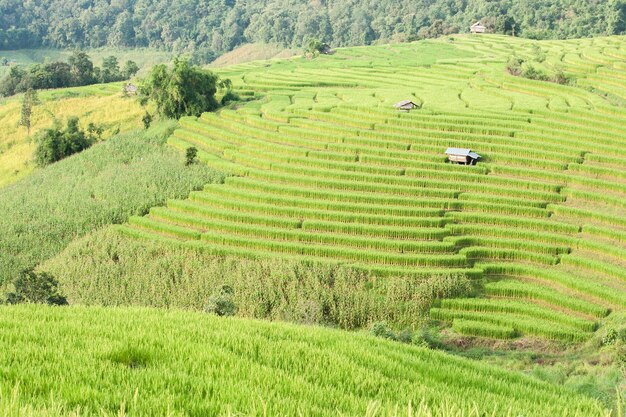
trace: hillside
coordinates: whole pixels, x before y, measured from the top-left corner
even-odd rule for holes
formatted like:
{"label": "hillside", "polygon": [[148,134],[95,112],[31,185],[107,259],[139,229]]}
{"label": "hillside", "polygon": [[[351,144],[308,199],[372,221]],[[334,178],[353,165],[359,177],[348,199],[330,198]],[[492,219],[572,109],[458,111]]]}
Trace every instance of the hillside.
{"label": "hillside", "polygon": [[[0,285],[13,280],[21,270],[31,268],[55,255],[74,239],[109,224],[125,222],[129,216],[145,213],[152,206],[161,204],[169,198],[184,197],[208,182],[221,181],[222,175],[205,166],[197,165],[186,167],[182,156],[165,145],[165,140],[176,126],[175,121],[156,123],[148,130],[135,130],[130,133],[119,134],[78,154],[36,171],[13,184],[0,189],[0,272]],[[107,101],[112,105],[111,112],[122,122],[127,115],[120,112],[125,107],[115,108],[115,102]],[[98,110],[95,112],[101,120],[108,112]],[[80,99],[86,104],[88,99]]]}
{"label": "hillside", "polygon": [[[164,415],[277,415],[538,416],[621,417],[625,379],[626,324],[626,36],[542,42],[495,35],[474,36],[458,35],[420,42],[334,49],[332,53],[253,61],[258,45],[241,51],[244,63],[210,68],[222,78],[229,78],[240,99],[214,113],[155,123],[149,130],[134,129],[143,111],[136,101],[118,96],[119,84],[43,92],[41,109],[57,105],[58,114],[105,120],[112,138],[0,188],[0,280],[8,292],[20,270],[31,267],[54,278],[72,307],[0,306],[0,396],[0,415]],[[482,156],[474,166],[448,163],[446,148],[468,148]],[[411,100],[417,107],[405,113],[393,107],[400,100]],[[184,163],[188,148],[197,147],[197,163]],[[15,101],[5,107],[16,116]],[[114,135],[117,124],[129,132]],[[22,137],[14,145],[31,145]]]}
{"label": "hillside", "polygon": [[568,417],[609,417],[609,413],[593,401],[547,383],[527,377],[429,350],[333,330],[214,317],[196,313],[144,309],[60,308],[24,306],[20,307],[0,307],[0,324],[4,330],[0,338],[0,394],[0,410],[4,416],[78,415],[189,416],[223,415],[264,416],[304,414],[310,416],[386,416],[397,415],[443,417],[466,415],[483,415],[542,417],[553,415]]}
{"label": "hillside", "polygon": [[[244,64],[219,71],[233,80],[243,95],[250,90],[265,97],[232,110],[185,120],[168,142],[178,148],[197,146],[200,158],[211,167],[231,174],[223,184],[213,184],[183,200],[170,200],[166,207],[153,208],[147,217],[134,217],[121,231],[126,235],[213,254],[258,259],[286,258],[300,262],[339,266],[369,277],[370,287],[385,298],[399,300],[389,306],[397,325],[406,325],[406,306],[412,304],[416,284],[427,278],[448,284],[433,293],[448,297],[460,293],[479,297],[443,300],[429,316],[453,324],[453,329],[462,334],[500,338],[532,336],[554,340],[581,342],[588,340],[606,316],[626,307],[625,184],[621,176],[626,162],[622,155],[625,110],[615,105],[626,98],[626,85],[620,77],[626,44],[623,38],[537,43],[502,37],[458,37],[448,40],[370,48],[350,48],[312,60],[297,59]],[[549,73],[558,66],[575,76],[575,87],[511,76],[503,69],[512,52],[530,61],[543,52],[550,58],[535,63]],[[447,147],[471,148],[484,157],[476,166],[449,165],[443,154]],[[60,257],[59,279],[81,285],[74,261]],[[406,114],[394,110],[391,104],[408,97],[423,107]],[[474,290],[467,289],[466,280],[474,282]]]}

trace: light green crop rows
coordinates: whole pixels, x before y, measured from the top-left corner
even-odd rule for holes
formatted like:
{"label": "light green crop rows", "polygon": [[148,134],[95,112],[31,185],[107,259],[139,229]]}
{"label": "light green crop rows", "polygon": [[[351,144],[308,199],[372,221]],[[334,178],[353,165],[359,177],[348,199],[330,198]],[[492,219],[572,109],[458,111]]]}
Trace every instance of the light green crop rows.
{"label": "light green crop rows", "polygon": [[[595,321],[626,306],[626,169],[626,110],[619,106],[626,98],[626,39],[539,42],[494,36],[458,38],[381,47],[339,49],[335,55],[256,63],[222,69],[240,91],[255,91],[263,99],[197,118],[185,118],[169,142],[177,148],[198,147],[200,161],[231,174],[223,184],[209,186],[183,200],[169,201],[166,208],[154,208],[146,218],[133,218],[126,233],[173,239],[218,253],[312,258],[348,264],[387,279],[400,275],[416,277],[465,269],[475,280],[489,279],[474,310],[451,304],[434,311],[433,317],[453,322],[460,333],[499,337],[531,335],[577,341],[586,339],[596,327]],[[561,69],[575,78],[570,86],[510,76],[504,68],[511,54],[533,61],[537,45],[549,52],[545,61],[536,64],[550,75]],[[476,167],[447,163],[444,151],[449,147],[471,148],[483,157]],[[422,107],[407,113],[394,110],[394,102],[409,98]],[[567,321],[562,314],[575,316]]]}

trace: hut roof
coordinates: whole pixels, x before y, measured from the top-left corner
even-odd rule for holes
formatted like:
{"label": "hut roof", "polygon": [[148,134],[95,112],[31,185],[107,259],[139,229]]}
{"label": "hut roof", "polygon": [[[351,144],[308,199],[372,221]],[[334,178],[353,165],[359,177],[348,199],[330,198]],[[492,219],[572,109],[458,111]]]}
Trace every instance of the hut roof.
{"label": "hut roof", "polygon": [[397,108],[412,107],[417,107],[417,104],[413,102],[410,100],[403,100],[399,102],[393,105]]}
{"label": "hut roof", "polygon": [[478,22],[477,22],[470,26],[473,28],[482,27],[484,27],[479,20]]}
{"label": "hut roof", "polygon": [[482,157],[476,153],[471,151],[471,149],[459,148],[448,148],[445,153],[448,155],[467,156],[471,157],[473,159],[478,159]]}

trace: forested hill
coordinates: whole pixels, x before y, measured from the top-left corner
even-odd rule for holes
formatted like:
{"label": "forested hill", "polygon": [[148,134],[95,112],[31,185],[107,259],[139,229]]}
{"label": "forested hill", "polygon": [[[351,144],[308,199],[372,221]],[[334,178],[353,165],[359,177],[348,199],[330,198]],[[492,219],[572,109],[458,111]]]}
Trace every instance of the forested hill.
{"label": "forested hill", "polygon": [[414,39],[467,31],[470,24],[479,19],[492,31],[502,33],[514,31],[516,35],[534,38],[567,38],[626,33],[626,0],[294,0],[79,0],[0,0],[0,49],[30,48],[43,46],[65,48],[84,47],[130,47],[145,46],[171,49],[180,52],[197,52],[209,58],[247,42],[270,42],[290,46],[300,46],[309,38],[317,38],[336,46],[356,45]]}

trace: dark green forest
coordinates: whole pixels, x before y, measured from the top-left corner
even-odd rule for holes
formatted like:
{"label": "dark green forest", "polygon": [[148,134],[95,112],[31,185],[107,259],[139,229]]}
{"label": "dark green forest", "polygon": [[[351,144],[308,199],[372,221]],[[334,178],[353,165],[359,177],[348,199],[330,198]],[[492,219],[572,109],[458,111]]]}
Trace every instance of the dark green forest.
{"label": "dark green forest", "polygon": [[308,0],[29,0],[0,0],[0,50],[45,47],[67,48],[122,47],[153,47],[194,54],[207,60],[246,42],[270,42],[298,48],[314,37],[333,46],[359,45],[381,42],[410,40],[467,31],[470,24],[480,19],[490,31],[532,38],[567,38],[626,33],[626,0]]}

